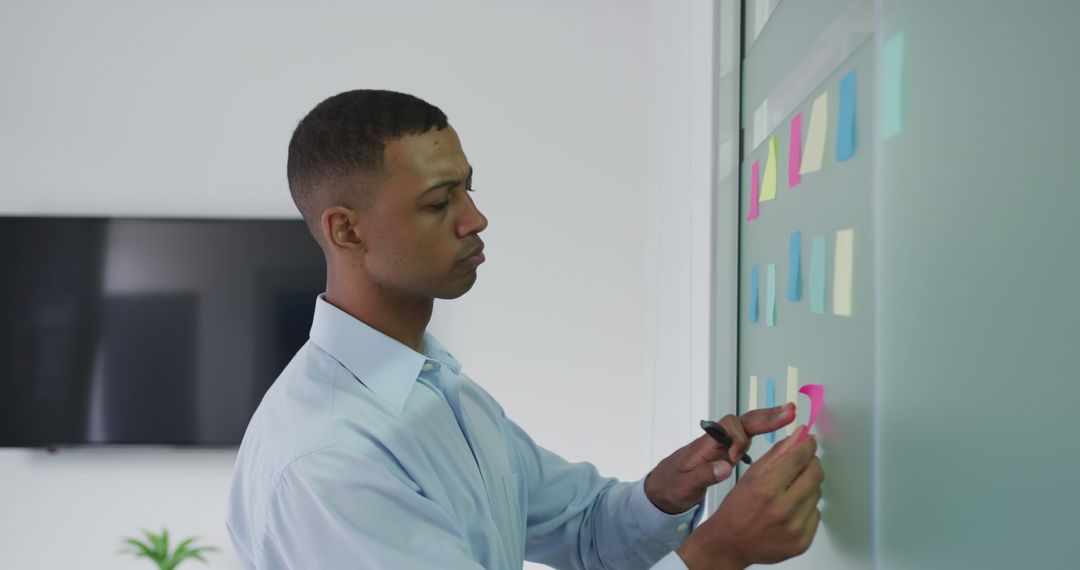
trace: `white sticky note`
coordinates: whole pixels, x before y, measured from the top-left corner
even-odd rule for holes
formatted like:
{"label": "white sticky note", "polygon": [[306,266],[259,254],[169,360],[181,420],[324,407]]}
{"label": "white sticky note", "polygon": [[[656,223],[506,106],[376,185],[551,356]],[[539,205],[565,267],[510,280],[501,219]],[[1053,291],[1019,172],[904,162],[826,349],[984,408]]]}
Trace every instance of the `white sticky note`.
{"label": "white sticky note", "polygon": [[[799,388],[798,383],[798,369],[790,366],[787,369],[786,401],[790,403],[797,404],[797,397]],[[787,434],[792,436],[797,422],[793,421],[786,428]]]}
{"label": "white sticky note", "polygon": [[853,229],[845,229],[837,232],[835,246],[833,289],[834,293],[833,308],[834,314],[842,316],[852,316],[854,234]]}
{"label": "white sticky note", "polygon": [[828,120],[828,92],[824,92],[813,103],[800,169],[800,175],[821,170],[825,151],[826,136]]}
{"label": "white sticky note", "polygon": [[748,393],[748,404],[745,411],[748,412],[758,408],[758,397],[757,393],[758,389],[758,379],[756,375],[751,375],[750,378]]}

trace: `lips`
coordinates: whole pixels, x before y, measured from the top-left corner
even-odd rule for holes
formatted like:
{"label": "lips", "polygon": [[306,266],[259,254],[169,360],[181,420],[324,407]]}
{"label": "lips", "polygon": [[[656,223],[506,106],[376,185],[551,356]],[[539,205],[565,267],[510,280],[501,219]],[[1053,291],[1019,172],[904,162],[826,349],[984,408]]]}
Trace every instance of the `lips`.
{"label": "lips", "polygon": [[484,244],[482,243],[477,246],[471,250],[462,257],[461,262],[466,262],[473,258],[477,256],[481,256],[484,248]]}

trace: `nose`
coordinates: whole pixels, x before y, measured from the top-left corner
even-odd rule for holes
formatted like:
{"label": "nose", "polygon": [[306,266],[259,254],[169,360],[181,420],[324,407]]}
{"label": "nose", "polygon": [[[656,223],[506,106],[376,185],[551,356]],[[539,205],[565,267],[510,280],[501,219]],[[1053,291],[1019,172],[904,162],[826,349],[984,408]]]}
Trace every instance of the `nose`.
{"label": "nose", "polygon": [[463,238],[469,235],[480,233],[486,229],[488,224],[488,220],[478,208],[470,195],[466,193],[466,200],[467,204],[462,213],[457,224],[457,233],[459,238]]}

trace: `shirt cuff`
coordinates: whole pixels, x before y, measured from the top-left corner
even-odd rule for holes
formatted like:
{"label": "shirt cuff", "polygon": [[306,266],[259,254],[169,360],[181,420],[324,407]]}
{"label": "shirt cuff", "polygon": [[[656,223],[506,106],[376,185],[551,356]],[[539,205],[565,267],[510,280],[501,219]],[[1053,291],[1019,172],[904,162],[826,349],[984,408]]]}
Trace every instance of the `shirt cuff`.
{"label": "shirt cuff", "polygon": [[[702,507],[700,503],[684,513],[672,515],[659,510],[648,498],[644,491],[644,477],[632,486],[630,494],[629,503],[638,527],[645,536],[670,545],[674,548],[681,544],[691,532],[694,526],[700,518]],[[669,568],[686,568],[682,566],[672,566]]]}
{"label": "shirt cuff", "polygon": [[667,555],[651,567],[650,570],[688,570],[688,567],[678,554],[674,550]]}

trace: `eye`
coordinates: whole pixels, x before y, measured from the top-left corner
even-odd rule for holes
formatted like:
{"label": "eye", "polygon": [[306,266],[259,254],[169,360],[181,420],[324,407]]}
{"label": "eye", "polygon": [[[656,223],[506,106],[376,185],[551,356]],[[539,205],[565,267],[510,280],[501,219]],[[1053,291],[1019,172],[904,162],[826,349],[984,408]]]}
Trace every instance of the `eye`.
{"label": "eye", "polygon": [[441,211],[445,209],[449,203],[449,199],[439,203],[433,204],[426,206],[430,209],[434,211]]}

